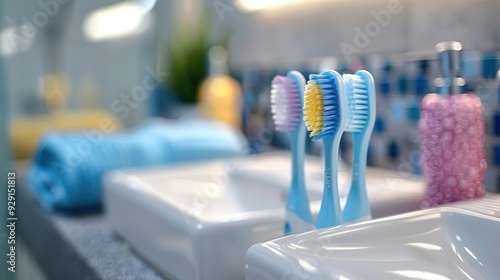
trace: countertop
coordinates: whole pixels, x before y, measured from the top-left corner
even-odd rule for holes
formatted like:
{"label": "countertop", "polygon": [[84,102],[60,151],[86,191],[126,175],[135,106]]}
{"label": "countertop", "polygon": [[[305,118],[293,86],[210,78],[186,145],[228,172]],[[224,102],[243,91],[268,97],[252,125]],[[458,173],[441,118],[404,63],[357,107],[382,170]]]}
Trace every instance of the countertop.
{"label": "countertop", "polygon": [[85,280],[134,280],[138,279],[157,280],[165,279],[148,264],[132,252],[127,244],[114,233],[108,224],[102,211],[95,211],[91,213],[65,214],[49,212],[41,208],[33,194],[26,184],[26,180],[19,178],[17,186],[17,200],[18,234],[26,244],[29,250],[44,272],[49,280],[56,280],[80,279]]}

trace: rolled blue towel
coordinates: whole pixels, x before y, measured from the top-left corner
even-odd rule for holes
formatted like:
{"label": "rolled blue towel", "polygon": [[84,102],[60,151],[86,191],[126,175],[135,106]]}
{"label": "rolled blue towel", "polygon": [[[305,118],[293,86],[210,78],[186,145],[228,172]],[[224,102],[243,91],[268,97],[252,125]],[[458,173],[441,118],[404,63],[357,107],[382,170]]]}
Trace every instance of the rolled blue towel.
{"label": "rolled blue towel", "polygon": [[30,182],[41,204],[48,209],[69,210],[79,210],[99,207],[102,202],[102,191],[101,180],[104,173],[113,169],[170,164],[190,161],[223,158],[241,155],[247,153],[247,142],[241,134],[222,124],[207,121],[195,120],[174,123],[158,120],[153,120],[131,131],[120,134],[89,133],[85,131],[67,133],[59,132],[48,133],[43,137],[38,146],[30,176]]}

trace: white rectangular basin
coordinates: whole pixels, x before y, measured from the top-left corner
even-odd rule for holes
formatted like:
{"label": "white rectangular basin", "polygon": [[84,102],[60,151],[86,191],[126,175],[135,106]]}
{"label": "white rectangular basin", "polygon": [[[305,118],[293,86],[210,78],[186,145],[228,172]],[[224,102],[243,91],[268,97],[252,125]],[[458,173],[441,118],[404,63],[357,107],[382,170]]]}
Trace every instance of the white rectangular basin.
{"label": "white rectangular basin", "polygon": [[[240,159],[212,161],[194,164],[138,170],[115,171],[105,176],[104,187],[106,213],[112,227],[117,233],[130,243],[134,249],[161,272],[173,279],[188,279],[205,280],[244,279],[245,263],[245,254],[249,246],[283,236],[284,211],[285,201],[290,179],[290,158],[287,152]],[[417,209],[424,194],[423,182],[400,179],[397,184],[391,185],[386,177],[371,170],[367,180],[373,216],[378,217]],[[322,160],[315,158],[306,158],[306,181],[313,217],[318,212],[323,185]],[[341,199],[343,204],[348,190],[348,174],[342,170],[339,175]]]}
{"label": "white rectangular basin", "polygon": [[[368,167],[366,172],[367,190],[373,218],[383,217],[396,214],[413,211],[419,209],[425,195],[425,184],[420,176],[413,175],[409,173],[394,171],[378,168]],[[238,164],[237,174],[239,176],[266,183],[270,183],[280,185],[287,185],[291,178],[289,154],[277,152],[245,159]],[[306,187],[322,192],[323,186],[323,160],[318,158],[306,158]],[[350,167],[340,162],[338,178],[339,192],[342,207],[344,206],[350,187]]]}
{"label": "white rectangular basin", "polygon": [[[450,206],[414,212],[356,224],[335,227],[282,238],[256,245],[249,249],[246,256],[246,280],[275,279],[283,280],[302,279],[341,279],[358,280],[365,279],[404,280],[408,279],[435,280],[468,279],[499,279],[500,271],[498,264],[500,257],[500,246],[496,239],[500,234],[500,218],[493,216],[461,209],[465,203]],[[474,201],[472,209],[482,209],[478,205],[481,201]],[[496,209],[500,204],[500,196],[496,198]],[[492,204],[490,197],[487,203]]]}

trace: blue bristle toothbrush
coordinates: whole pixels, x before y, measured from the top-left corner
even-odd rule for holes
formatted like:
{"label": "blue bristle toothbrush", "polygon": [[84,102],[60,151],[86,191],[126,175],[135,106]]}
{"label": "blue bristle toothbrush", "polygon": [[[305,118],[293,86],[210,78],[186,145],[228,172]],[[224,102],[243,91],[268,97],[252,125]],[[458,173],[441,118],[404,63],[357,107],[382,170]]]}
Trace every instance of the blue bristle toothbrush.
{"label": "blue bristle toothbrush", "polygon": [[314,229],[304,179],[305,128],[302,118],[302,109],[303,95],[305,84],[305,79],[303,75],[296,71],[291,71],[285,76],[277,76],[272,80],[271,97],[271,109],[276,130],[287,133],[290,139],[292,158],[292,180],[286,203],[285,234],[292,234],[304,232]]}
{"label": "blue bristle toothbrush", "polygon": [[341,75],[335,71],[326,71],[320,74],[312,74],[305,90],[304,113],[304,119],[307,128],[313,140],[323,139],[325,154],[325,164],[324,187],[323,195],[320,210],[317,217],[316,224],[316,228],[321,228],[339,225],[343,223],[338,187],[338,155],[340,140],[345,128],[346,120],[346,107],[343,81]]}
{"label": "blue bristle toothbrush", "polygon": [[367,71],[361,70],[353,74],[343,74],[345,90],[347,98],[347,120],[346,131],[352,132],[353,136],[353,151],[352,179],[350,190],[344,210],[343,217],[345,221],[357,221],[371,219],[371,214],[366,187],[366,167],[369,142],[376,118],[376,101],[374,81],[373,76]]}

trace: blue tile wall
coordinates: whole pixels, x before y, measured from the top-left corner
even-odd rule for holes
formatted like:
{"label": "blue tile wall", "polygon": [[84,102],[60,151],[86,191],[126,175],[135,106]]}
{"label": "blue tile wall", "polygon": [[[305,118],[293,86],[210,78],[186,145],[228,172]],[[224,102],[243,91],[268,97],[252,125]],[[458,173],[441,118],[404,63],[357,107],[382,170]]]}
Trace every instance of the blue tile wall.
{"label": "blue tile wall", "polygon": [[[421,174],[418,121],[420,117],[420,106],[422,98],[428,93],[437,92],[434,81],[438,73],[436,60],[432,57],[421,57],[405,54],[390,54],[356,58],[351,66],[343,61],[342,57],[337,59],[341,62],[336,70],[341,73],[351,73],[358,69],[361,64],[374,75],[377,91],[377,117],[371,141],[368,160],[369,164],[400,171],[410,171],[416,174]],[[488,177],[485,181],[489,190],[500,190],[500,123],[500,89],[497,74],[500,66],[498,52],[486,52],[482,53],[476,52],[464,52],[463,75],[466,80],[466,85],[462,88],[462,92],[476,92],[483,102],[486,132],[487,132],[485,147],[488,152]],[[245,98],[246,101],[251,100],[254,104],[245,104],[246,109],[261,114],[266,127],[272,130],[272,123],[270,119],[269,104],[261,100],[268,100],[270,81],[276,73],[285,74],[288,69],[261,70],[257,68],[251,70],[252,75],[241,75],[253,78],[241,81],[248,85],[245,94],[250,94],[253,98]],[[273,147],[288,148],[287,138],[279,134],[275,133],[269,145]],[[342,155],[350,155],[351,144],[350,137],[344,137],[342,147]],[[313,154],[321,153],[321,146],[308,141],[308,151]],[[305,76],[318,71],[309,67],[302,67],[300,70]],[[257,150],[262,151],[267,149],[260,148]],[[254,136],[254,140],[259,138]]]}

